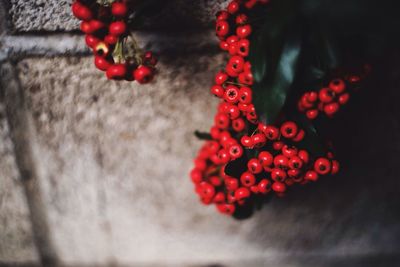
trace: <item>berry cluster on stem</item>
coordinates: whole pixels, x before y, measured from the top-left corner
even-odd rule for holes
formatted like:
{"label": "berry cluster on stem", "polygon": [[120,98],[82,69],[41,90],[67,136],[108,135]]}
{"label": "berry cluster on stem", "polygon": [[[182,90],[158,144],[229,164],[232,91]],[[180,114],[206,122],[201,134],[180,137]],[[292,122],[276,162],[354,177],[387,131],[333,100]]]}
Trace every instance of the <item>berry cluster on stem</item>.
{"label": "berry cluster on stem", "polygon": [[87,46],[92,49],[95,56],[94,62],[96,67],[100,70],[105,72],[108,79],[117,80],[136,81],[142,85],[151,81],[155,73],[155,67],[158,61],[151,51],[143,52],[138,45],[134,36],[129,33],[127,23],[130,10],[126,0],[76,0],[72,5],[72,11],[75,17],[81,20],[80,29],[86,34],[85,39]]}

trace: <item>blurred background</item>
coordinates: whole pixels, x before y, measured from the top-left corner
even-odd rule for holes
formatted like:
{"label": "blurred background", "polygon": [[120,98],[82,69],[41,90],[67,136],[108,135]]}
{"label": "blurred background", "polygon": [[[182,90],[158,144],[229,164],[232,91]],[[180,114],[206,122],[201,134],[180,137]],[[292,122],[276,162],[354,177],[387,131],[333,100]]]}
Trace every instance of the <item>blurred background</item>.
{"label": "blurred background", "polygon": [[213,207],[203,207],[195,196],[188,174],[192,165],[192,160],[201,144],[193,135],[195,130],[207,131],[211,125],[218,100],[208,94],[214,74],[223,67],[225,58],[219,51],[213,28],[214,14],[229,2],[221,0],[168,0],[162,14],[148,23],[145,31],[137,33],[143,46],[160,54],[160,71],[154,84],[139,86],[135,83],[109,81],[93,66],[93,58],[84,43],[83,36],[78,32],[79,21],[72,17],[70,10],[71,0],[0,0],[0,266],[255,266],[400,266],[400,107],[397,100],[400,96],[400,55],[398,47],[385,48],[374,75],[369,84],[349,106],[346,112],[333,121],[331,128],[343,167],[341,174],[292,191],[284,199],[273,199],[250,219],[239,221],[218,214]]}

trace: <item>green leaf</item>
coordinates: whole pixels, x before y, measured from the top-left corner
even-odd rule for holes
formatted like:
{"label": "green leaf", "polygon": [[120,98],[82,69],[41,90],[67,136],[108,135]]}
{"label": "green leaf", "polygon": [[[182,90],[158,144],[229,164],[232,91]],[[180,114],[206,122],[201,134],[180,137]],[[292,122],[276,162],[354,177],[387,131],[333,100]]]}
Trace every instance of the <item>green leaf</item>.
{"label": "green leaf", "polygon": [[[294,21],[290,25],[282,24],[278,27],[272,30],[269,37],[261,37],[255,40],[254,50],[256,54],[261,53],[261,57],[253,55],[250,60],[252,60],[252,69],[255,80],[255,84],[253,85],[254,103],[256,109],[259,116],[265,118],[267,123],[273,123],[276,119],[283,107],[290,89],[294,81],[302,46],[302,32],[301,25]],[[264,43],[270,38],[270,43]],[[270,26],[268,21],[266,27],[267,28]],[[265,35],[265,30],[261,33]],[[267,56],[262,59],[263,55]],[[262,52],[263,48],[266,52]]]}
{"label": "green leaf", "polygon": [[201,140],[213,140],[210,134],[209,133],[201,132],[196,130],[195,133],[194,133],[197,138]]}

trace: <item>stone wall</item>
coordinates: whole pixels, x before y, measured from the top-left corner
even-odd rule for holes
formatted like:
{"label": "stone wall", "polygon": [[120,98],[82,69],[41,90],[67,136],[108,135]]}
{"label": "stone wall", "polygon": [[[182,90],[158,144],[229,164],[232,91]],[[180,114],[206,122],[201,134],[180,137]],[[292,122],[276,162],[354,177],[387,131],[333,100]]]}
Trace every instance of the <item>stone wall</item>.
{"label": "stone wall", "polygon": [[[397,68],[383,75],[390,81],[376,98],[379,82],[372,83],[360,101],[355,101],[345,117],[340,117],[333,130],[340,144],[339,153],[345,162],[343,174],[293,192],[284,199],[274,199],[250,220],[238,221],[217,214],[214,209],[199,204],[188,177],[192,159],[201,143],[193,137],[195,129],[206,130],[211,124],[217,100],[209,95],[213,74],[224,65],[224,56],[218,53],[217,45],[209,26],[213,14],[225,1],[196,1],[174,0],[170,2],[163,17],[174,17],[175,21],[150,25],[148,31],[140,33],[142,44],[161,53],[160,72],[154,85],[138,86],[134,83],[108,81],[94,66],[80,34],[76,32],[78,23],[69,12],[70,1],[30,1],[11,0],[1,2],[0,49],[1,75],[0,124],[0,265],[95,266],[380,266],[399,266],[400,227],[398,211],[400,207],[400,172],[397,165],[400,148],[399,108],[396,101],[400,84]],[[183,22],[188,22],[188,28],[175,28]]]}

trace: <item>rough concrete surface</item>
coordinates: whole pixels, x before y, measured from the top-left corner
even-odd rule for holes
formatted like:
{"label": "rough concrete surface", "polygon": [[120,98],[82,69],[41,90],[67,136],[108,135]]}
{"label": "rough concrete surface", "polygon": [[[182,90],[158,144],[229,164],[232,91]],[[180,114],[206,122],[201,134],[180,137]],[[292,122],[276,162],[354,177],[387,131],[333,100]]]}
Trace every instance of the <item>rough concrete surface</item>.
{"label": "rough concrete surface", "polygon": [[[12,30],[18,32],[41,31],[71,31],[79,28],[79,21],[72,16],[70,9],[73,0],[10,0],[11,6],[10,12],[12,26]],[[162,15],[150,23],[150,27],[154,28],[161,27],[168,25],[176,25],[184,21],[185,23],[179,25],[183,28],[187,23],[194,26],[210,26],[214,18],[215,13],[228,2],[225,0],[197,0],[193,1],[185,0],[169,0],[165,10]]]}
{"label": "rough concrete surface", "polygon": [[19,174],[15,164],[13,148],[9,135],[9,130],[5,116],[4,105],[0,100],[0,262],[35,262],[39,259],[33,242],[33,238],[29,214],[22,186],[19,180]]}

